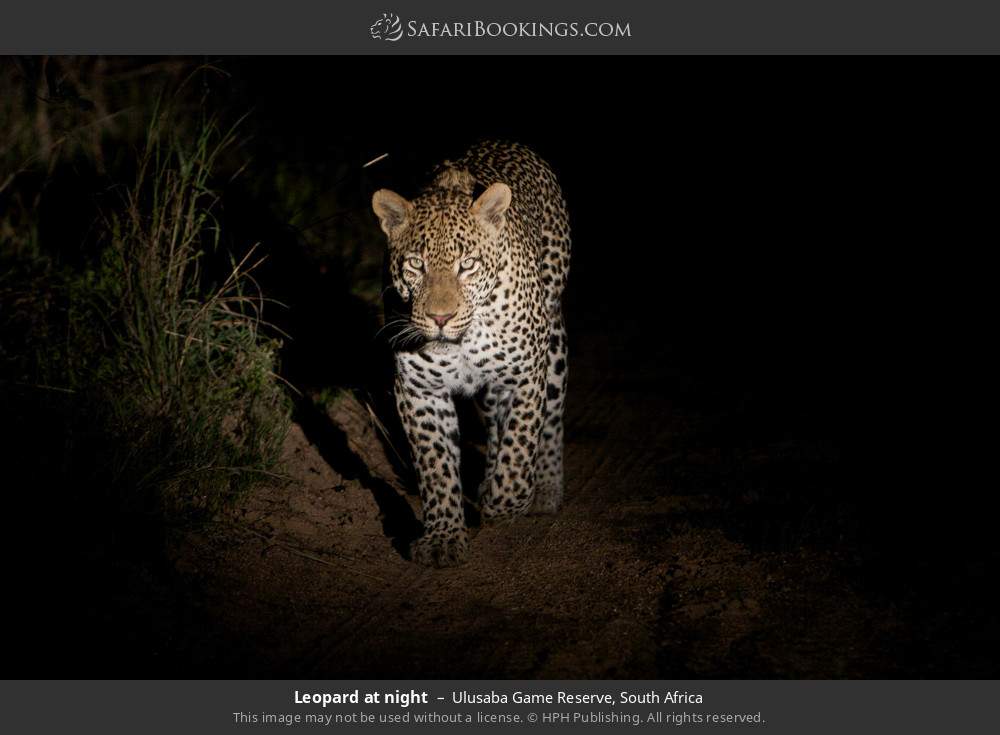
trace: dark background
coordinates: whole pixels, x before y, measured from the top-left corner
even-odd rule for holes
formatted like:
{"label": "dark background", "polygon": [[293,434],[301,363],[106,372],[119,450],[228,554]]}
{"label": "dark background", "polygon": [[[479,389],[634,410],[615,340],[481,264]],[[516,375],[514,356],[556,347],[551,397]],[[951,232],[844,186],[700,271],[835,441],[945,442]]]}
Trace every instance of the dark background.
{"label": "dark background", "polygon": [[386,152],[389,158],[363,173],[356,168],[345,175],[357,194],[350,216],[368,218],[368,197],[382,185],[413,197],[432,166],[481,138],[516,139],[536,149],[557,171],[571,209],[575,243],[569,310],[579,319],[598,314],[616,318],[621,329],[643,329],[657,342],[689,341],[711,366],[735,377],[764,377],[770,382],[812,380],[810,400],[839,402],[845,360],[863,336],[850,334],[849,324],[864,312],[877,271],[904,246],[902,232],[912,233],[922,200],[944,187],[938,162],[911,149],[921,136],[920,98],[888,99],[879,82],[814,61],[800,74],[778,60],[754,59],[727,64],[690,60],[558,58],[534,59],[472,59],[420,58],[400,63],[365,59],[358,74],[339,74],[341,59],[241,61],[236,76],[259,118],[274,126],[272,143],[278,150],[294,138],[313,156],[343,159],[345,149],[360,163]]}
{"label": "dark background", "polygon": [[[937,388],[964,395],[963,380],[945,379],[936,367],[942,361],[961,365],[962,326],[946,316],[955,282],[950,255],[994,230],[995,116],[979,83],[983,61],[937,62],[917,59],[727,58],[424,57],[403,59],[275,58],[217,60],[231,74],[224,92],[234,112],[251,107],[257,128],[251,148],[257,168],[290,156],[343,166],[341,218],[373,223],[367,200],[383,185],[413,197],[432,166],[482,138],[503,138],[526,143],[552,164],[564,188],[572,220],[574,248],[566,306],[572,353],[589,334],[618,334],[616,361],[628,362],[651,350],[664,359],[664,375],[682,376],[681,398],[742,417],[733,442],[764,432],[823,437],[841,448],[832,497],[820,502],[847,511],[836,532],[815,541],[830,546],[846,543],[859,556],[859,577],[888,597],[919,597],[936,609],[986,609],[995,555],[992,488],[966,480],[964,467],[939,467],[965,425],[956,425]],[[263,283],[292,307],[283,324],[298,337],[285,356],[286,373],[296,385],[365,384],[378,353],[351,363],[329,358],[372,329],[362,310],[353,324],[329,319],[328,309],[356,309],[334,273],[318,278],[295,253],[273,257]],[[52,609],[62,584],[86,585],[86,573],[68,581],[63,550],[53,555],[19,554],[21,571],[50,580],[27,606]],[[294,236],[236,184],[225,201],[229,217],[271,242]],[[27,623],[35,637],[58,625],[58,615],[43,615]],[[363,171],[359,165],[385,152],[389,159]]]}

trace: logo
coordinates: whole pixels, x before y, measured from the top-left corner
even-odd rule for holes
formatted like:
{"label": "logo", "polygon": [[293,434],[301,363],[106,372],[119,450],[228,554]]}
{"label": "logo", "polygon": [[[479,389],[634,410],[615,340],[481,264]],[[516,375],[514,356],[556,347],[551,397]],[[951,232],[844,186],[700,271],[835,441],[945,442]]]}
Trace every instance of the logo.
{"label": "logo", "polygon": [[399,40],[403,34],[403,29],[400,19],[397,15],[389,13],[383,13],[383,17],[370,27],[370,32],[373,39],[394,42]]}

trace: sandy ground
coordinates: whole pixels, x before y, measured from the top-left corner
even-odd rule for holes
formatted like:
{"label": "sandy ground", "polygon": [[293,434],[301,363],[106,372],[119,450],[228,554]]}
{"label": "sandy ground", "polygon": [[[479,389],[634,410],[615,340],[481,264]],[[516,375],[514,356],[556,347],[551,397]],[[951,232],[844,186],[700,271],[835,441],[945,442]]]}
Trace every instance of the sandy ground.
{"label": "sandy ground", "polygon": [[419,504],[398,479],[365,407],[349,396],[337,402],[326,415],[294,427],[285,445],[285,470],[293,479],[256,492],[218,522],[175,543],[170,554],[175,588],[184,591],[153,656],[163,670],[229,676],[366,677],[617,677],[861,677],[913,673],[897,650],[901,640],[899,615],[867,594],[848,573],[853,561],[845,551],[802,543],[814,529],[809,507],[783,521],[775,498],[786,492],[816,495],[838,480],[839,450],[823,439],[762,438],[756,442],[720,441],[720,417],[672,398],[671,381],[664,381],[664,354],[632,359],[627,345],[608,343],[608,337],[589,340],[576,356],[567,421],[567,489],[565,506],[557,516],[529,518],[476,530],[470,563],[460,568],[433,571],[409,563],[399,551],[417,527]]}
{"label": "sandy ground", "polygon": [[[475,528],[470,562],[456,569],[430,570],[407,562],[402,550],[419,529],[419,506],[365,404],[347,394],[325,411],[301,412],[285,443],[283,469],[289,478],[261,488],[199,530],[161,536],[136,529],[149,551],[79,558],[63,554],[51,567],[55,576],[34,576],[29,599],[52,599],[30,624],[46,634],[25,640],[24,665],[42,677],[56,664],[70,675],[124,677],[395,678],[935,678],[990,676],[996,669],[997,617],[973,578],[988,576],[989,558],[956,552],[944,558],[919,535],[925,555],[873,553],[856,521],[880,515],[853,507],[859,498],[828,420],[799,415],[795,393],[781,404],[773,394],[721,390],[709,367],[687,364],[666,347],[651,350],[644,334],[579,326],[572,361],[566,431],[566,502],[559,514]],[[58,602],[75,594],[75,608]]]}

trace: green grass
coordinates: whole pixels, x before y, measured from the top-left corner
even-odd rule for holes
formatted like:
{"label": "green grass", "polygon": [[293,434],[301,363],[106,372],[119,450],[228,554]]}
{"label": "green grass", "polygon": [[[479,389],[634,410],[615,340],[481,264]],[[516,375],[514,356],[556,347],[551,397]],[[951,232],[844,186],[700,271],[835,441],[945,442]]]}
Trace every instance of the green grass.
{"label": "green grass", "polygon": [[115,445],[129,448],[115,457],[112,466],[117,483],[143,500],[153,498],[169,512],[210,510],[269,475],[277,462],[288,421],[287,399],[275,373],[278,342],[262,334],[266,301],[251,275],[256,264],[253,247],[237,262],[218,286],[205,288],[199,262],[208,250],[218,249],[219,231],[212,212],[217,200],[210,186],[213,166],[221,153],[235,141],[235,128],[222,129],[214,118],[205,121],[193,143],[185,145],[168,136],[169,114],[155,116],[124,209],[106,220],[110,241],[97,282],[95,311],[109,316],[102,336],[113,349],[97,365],[95,386],[107,398],[108,424],[117,435]]}
{"label": "green grass", "polygon": [[[51,446],[39,456],[56,454],[67,478],[103,495],[120,509],[182,520],[205,518],[258,482],[273,481],[289,421],[290,399],[276,372],[281,335],[264,319],[269,310],[281,307],[263,296],[253,276],[260,259],[249,243],[237,257],[226,256],[216,210],[220,202],[213,185],[221,157],[236,144],[238,126],[224,126],[211,114],[181,121],[170,104],[154,108],[141,143],[119,169],[130,172],[130,180],[105,189],[88,237],[97,245],[70,266],[43,254],[35,244],[39,225],[30,206],[12,206],[0,211],[0,387],[29,414],[36,409],[62,417],[62,427],[51,426]],[[24,173],[39,160],[0,172],[7,204],[28,202],[38,189]],[[37,176],[52,175],[47,164]]]}

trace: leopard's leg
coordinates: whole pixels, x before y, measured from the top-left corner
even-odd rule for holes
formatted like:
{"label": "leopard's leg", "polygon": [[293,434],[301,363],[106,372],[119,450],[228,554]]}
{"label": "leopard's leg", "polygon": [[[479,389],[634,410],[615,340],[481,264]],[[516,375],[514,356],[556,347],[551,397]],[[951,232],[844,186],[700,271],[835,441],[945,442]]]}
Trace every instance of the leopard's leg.
{"label": "leopard's leg", "polygon": [[484,478],[479,486],[478,501],[484,501],[490,494],[490,490],[495,472],[496,461],[500,443],[502,427],[506,421],[510,407],[512,396],[511,391],[505,386],[489,387],[477,400],[487,431],[487,451]]}
{"label": "leopard's leg", "polygon": [[561,312],[553,320],[548,348],[545,393],[545,416],[536,463],[536,482],[534,499],[531,509],[532,513],[555,513],[561,505],[564,485],[563,470],[564,438],[563,423],[568,371],[566,333]]}
{"label": "leopard's leg", "polygon": [[423,513],[423,535],[411,544],[411,559],[421,564],[440,567],[456,565],[465,561],[468,551],[468,539],[463,510],[459,462],[458,423],[453,398],[441,383],[434,384],[426,372],[420,372],[420,355],[400,352],[397,356],[395,395],[400,417],[409,441],[418,479]]}
{"label": "leopard's leg", "polygon": [[500,427],[497,454],[488,496],[482,500],[481,510],[484,519],[521,515],[527,511],[531,504],[535,483],[537,454],[545,402],[544,390],[545,366],[540,356],[524,383],[513,390],[509,409],[503,423]]}

